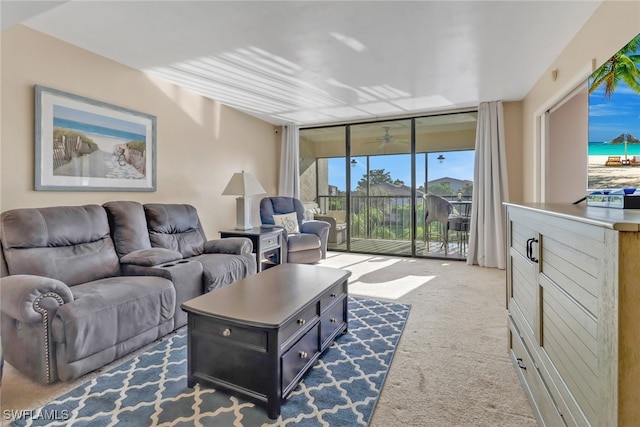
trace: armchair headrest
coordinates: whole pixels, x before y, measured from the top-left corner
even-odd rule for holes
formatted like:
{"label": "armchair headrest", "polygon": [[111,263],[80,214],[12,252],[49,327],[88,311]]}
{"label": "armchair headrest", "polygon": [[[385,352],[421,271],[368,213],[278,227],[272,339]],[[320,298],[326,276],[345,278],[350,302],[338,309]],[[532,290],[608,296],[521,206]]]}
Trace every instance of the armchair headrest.
{"label": "armchair headrest", "polygon": [[285,214],[289,213],[296,212],[299,225],[304,222],[304,206],[299,199],[291,197],[278,196],[276,197],[267,197],[262,199],[260,203],[260,215],[262,224],[275,225],[273,215]]}

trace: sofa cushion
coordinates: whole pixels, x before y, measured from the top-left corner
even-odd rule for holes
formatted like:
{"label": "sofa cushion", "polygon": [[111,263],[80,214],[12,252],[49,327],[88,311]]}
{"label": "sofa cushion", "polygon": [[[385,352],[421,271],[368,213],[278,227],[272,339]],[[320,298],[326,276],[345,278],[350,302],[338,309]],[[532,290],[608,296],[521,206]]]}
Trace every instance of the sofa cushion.
{"label": "sofa cushion", "polygon": [[170,320],[175,313],[175,290],[171,281],[163,278],[151,276],[122,276],[115,278],[108,278],[77,285],[72,288],[74,300],[59,307],[53,322],[52,329],[53,339],[57,342],[66,344],[67,363],[82,359],[95,353],[116,345]]}
{"label": "sofa cushion", "polygon": [[4,257],[10,274],[29,274],[50,277],[61,281],[70,286],[119,274],[120,268],[117,255],[111,238],[108,220],[104,209],[97,205],[19,209],[4,212],[0,218],[0,232]]}
{"label": "sofa cushion", "polygon": [[141,203],[131,201],[114,201],[103,204],[108,216],[113,240],[118,256],[122,257],[134,251],[151,248],[144,209]]}
{"label": "sofa cushion", "polygon": [[196,209],[192,206],[180,204],[145,204],[144,206],[151,245],[154,247],[159,247],[174,250],[180,252],[185,259],[194,256],[202,254],[204,250],[205,236],[204,236]]}

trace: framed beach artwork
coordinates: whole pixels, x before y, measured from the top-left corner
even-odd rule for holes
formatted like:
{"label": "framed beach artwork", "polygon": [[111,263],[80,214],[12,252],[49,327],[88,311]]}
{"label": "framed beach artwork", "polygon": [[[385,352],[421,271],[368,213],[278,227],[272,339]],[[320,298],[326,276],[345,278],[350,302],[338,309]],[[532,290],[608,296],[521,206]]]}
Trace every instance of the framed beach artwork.
{"label": "framed beach artwork", "polygon": [[589,110],[588,141],[588,190],[607,190],[629,188],[640,188],[640,34],[638,34],[592,74],[589,79],[588,112]]}
{"label": "framed beach artwork", "polygon": [[156,191],[156,117],[151,115],[42,86],[35,85],[35,126],[35,190],[84,191]]}

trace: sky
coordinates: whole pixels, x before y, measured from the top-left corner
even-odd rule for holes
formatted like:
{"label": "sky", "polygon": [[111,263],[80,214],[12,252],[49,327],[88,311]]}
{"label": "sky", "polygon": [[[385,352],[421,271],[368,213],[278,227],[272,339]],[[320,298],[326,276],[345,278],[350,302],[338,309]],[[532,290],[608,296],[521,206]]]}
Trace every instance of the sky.
{"label": "sky", "polygon": [[[620,82],[610,98],[604,97],[604,85],[602,85],[595,91],[589,95],[589,142],[600,142],[609,141],[617,137],[623,133],[628,133],[640,139],[640,94],[631,90],[624,82]],[[636,54],[640,54],[639,50]]]}
{"label": "sky", "polygon": [[67,107],[62,105],[54,104],[53,107],[53,114],[55,118],[65,119],[86,124],[99,126],[111,129],[119,130],[142,135],[146,135],[146,128],[144,125],[108,116],[87,111],[83,111]]}
{"label": "sky", "polygon": [[[445,177],[454,178],[473,181],[474,150],[460,151],[438,152],[428,153],[428,163],[427,167],[428,181]],[[401,154],[397,155],[383,155],[369,156],[370,169],[383,169],[391,175],[392,180],[400,179],[407,185],[411,185],[411,158],[409,154]],[[346,183],[345,158],[331,158],[329,162],[329,184],[336,186],[340,191],[345,191]],[[355,156],[356,163],[351,166],[352,184],[350,189],[355,190],[357,183],[366,173],[366,156]],[[425,153],[416,155],[416,180],[418,188],[425,184]],[[441,164],[437,159],[440,154],[446,158]]]}

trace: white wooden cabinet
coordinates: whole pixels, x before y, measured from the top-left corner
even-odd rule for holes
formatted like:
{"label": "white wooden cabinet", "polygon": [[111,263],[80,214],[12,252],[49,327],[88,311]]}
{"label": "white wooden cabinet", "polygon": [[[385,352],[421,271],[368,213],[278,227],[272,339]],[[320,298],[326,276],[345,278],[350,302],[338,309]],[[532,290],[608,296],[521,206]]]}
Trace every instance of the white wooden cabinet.
{"label": "white wooden cabinet", "polygon": [[509,349],[518,373],[540,425],[553,426],[640,426],[640,211],[623,210],[558,204],[518,205],[506,204],[507,223],[507,302],[509,325]]}

